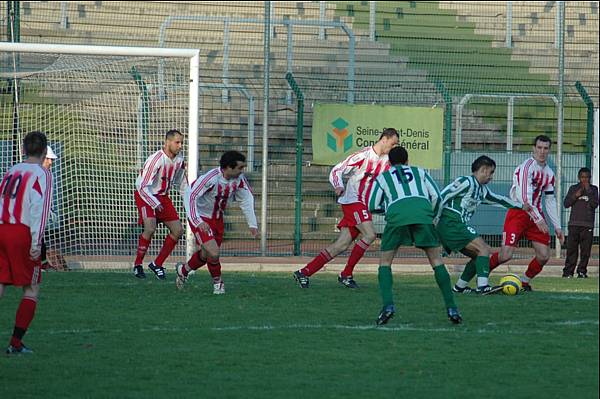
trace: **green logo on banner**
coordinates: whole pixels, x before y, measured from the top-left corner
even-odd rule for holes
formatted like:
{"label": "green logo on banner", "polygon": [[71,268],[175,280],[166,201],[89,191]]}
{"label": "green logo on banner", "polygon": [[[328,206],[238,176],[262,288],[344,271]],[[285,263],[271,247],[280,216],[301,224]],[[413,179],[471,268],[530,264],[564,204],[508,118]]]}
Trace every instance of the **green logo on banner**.
{"label": "green logo on banner", "polygon": [[348,122],[342,118],[338,118],[332,123],[333,127],[333,135],[328,132],[327,135],[327,145],[331,150],[336,152],[340,150],[344,152],[348,151],[352,146],[352,136],[349,132],[347,128]]}

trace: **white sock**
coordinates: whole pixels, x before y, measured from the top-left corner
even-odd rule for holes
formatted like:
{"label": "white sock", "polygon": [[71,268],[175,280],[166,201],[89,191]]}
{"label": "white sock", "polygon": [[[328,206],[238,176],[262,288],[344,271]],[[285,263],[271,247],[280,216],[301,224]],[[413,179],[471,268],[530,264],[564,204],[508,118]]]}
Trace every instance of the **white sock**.
{"label": "white sock", "polygon": [[477,287],[484,287],[489,285],[489,281],[487,277],[477,277]]}
{"label": "white sock", "polygon": [[463,280],[459,278],[460,279],[456,282],[456,286],[461,289],[467,287],[468,283],[468,282]]}
{"label": "white sock", "polygon": [[521,280],[523,283],[527,283],[527,285],[530,281],[530,278],[525,275],[524,274],[522,278],[521,276]]}

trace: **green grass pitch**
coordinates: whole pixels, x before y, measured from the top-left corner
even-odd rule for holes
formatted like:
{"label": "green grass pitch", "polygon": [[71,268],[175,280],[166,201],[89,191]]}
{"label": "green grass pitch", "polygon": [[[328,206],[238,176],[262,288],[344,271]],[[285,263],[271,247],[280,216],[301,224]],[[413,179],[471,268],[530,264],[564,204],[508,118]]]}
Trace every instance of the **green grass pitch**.
{"label": "green grass pitch", "polygon": [[[187,398],[451,398],[455,397],[566,398],[598,398],[598,279],[572,280],[539,277],[534,282],[534,292],[513,297],[464,295],[456,296],[465,323],[456,327],[447,322],[441,296],[432,276],[394,275],[394,294],[398,312],[386,327],[376,327],[374,322],[381,307],[376,275],[357,273],[358,291],[340,287],[334,274],[316,274],[308,290],[300,290],[289,273],[233,273],[224,271],[227,295],[214,296],[207,271],[202,271],[191,277],[185,291],[176,292],[173,271],[166,283],[155,280],[137,281],[132,275],[121,272],[45,273],[36,317],[23,341],[36,352],[28,356],[0,356],[0,398]],[[21,291],[9,286],[0,302],[0,343],[7,345]]]}

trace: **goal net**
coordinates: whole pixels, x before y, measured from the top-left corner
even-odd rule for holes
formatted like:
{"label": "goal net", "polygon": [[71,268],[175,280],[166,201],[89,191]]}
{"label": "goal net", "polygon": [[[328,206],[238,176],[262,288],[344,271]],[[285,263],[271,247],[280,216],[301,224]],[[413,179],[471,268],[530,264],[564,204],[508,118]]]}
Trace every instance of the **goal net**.
{"label": "goal net", "polygon": [[[4,174],[11,165],[22,160],[22,139],[26,133],[35,130],[44,131],[57,158],[51,168],[54,179],[52,215],[46,230],[45,239],[50,252],[77,260],[93,260],[126,259],[134,255],[141,230],[137,223],[138,217],[134,199],[134,182],[146,157],[162,147],[165,132],[176,127],[186,135],[185,157],[192,167],[190,177],[195,178],[197,127],[197,67],[190,61],[198,54],[193,50],[139,49],[84,46],[26,45],[21,51],[0,51],[0,173]],[[158,250],[166,233],[159,228],[147,256],[152,257]],[[178,192],[173,192],[173,198],[181,217],[185,219]],[[185,255],[186,247],[179,245],[174,254]],[[93,54],[101,49],[103,54]],[[195,74],[195,82],[189,83]]]}

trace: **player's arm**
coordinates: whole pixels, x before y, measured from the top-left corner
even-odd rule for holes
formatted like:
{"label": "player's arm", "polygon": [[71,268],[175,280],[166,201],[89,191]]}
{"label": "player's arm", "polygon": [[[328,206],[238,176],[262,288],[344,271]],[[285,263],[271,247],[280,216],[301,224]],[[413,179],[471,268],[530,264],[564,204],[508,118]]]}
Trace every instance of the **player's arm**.
{"label": "player's arm", "polygon": [[240,207],[246,218],[248,225],[253,236],[256,237],[258,234],[258,225],[257,220],[254,209],[254,198],[250,187],[246,178],[242,175],[241,183],[237,190],[235,195],[236,199],[239,203]]}
{"label": "player's arm", "polygon": [[31,224],[30,228],[32,240],[31,243],[30,256],[34,259],[40,258],[43,235],[50,212],[52,197],[52,175],[48,170],[44,169],[44,173],[37,176],[36,180],[33,184],[30,193],[30,210]]}
{"label": "player's arm", "polygon": [[487,188],[483,203],[496,206],[503,207],[509,209],[524,209],[524,207],[529,210],[529,205],[521,204],[506,197],[495,193],[488,189]]}
{"label": "player's arm", "polygon": [[189,185],[189,183],[187,179],[186,163],[182,162],[181,166],[179,169],[176,173],[174,179],[174,184],[179,186],[179,190],[182,195],[182,197],[186,189]]}
{"label": "player's arm", "polygon": [[424,180],[426,189],[429,195],[430,200],[432,205],[434,217],[438,217],[441,212],[442,208],[440,205],[442,201],[441,200],[441,193],[437,184],[430,176],[430,175],[422,169],[422,173],[424,173],[425,178]]}
{"label": "player's arm", "polygon": [[342,194],[345,188],[344,187],[343,177],[348,175],[352,173],[354,169],[361,166],[364,161],[364,155],[361,153],[357,153],[351,155],[341,162],[334,166],[329,175],[329,180],[335,191],[338,196]]}
{"label": "player's arm", "polygon": [[561,228],[559,214],[558,203],[556,199],[554,188],[554,177],[552,177],[551,181],[543,188],[546,202],[546,208],[548,216],[557,233],[562,230]]}
{"label": "player's arm", "polygon": [[161,205],[160,202],[152,192],[151,188],[154,181],[156,177],[160,170],[162,163],[162,159],[156,159],[156,156],[150,156],[146,161],[143,167],[141,175],[142,175],[141,184],[137,187],[136,187],[140,195],[144,202],[145,202],[154,209],[155,209]]}
{"label": "player's arm", "polygon": [[370,212],[375,214],[378,213],[385,213],[385,197],[386,199],[385,193],[380,183],[381,177],[384,174],[381,174],[375,181],[369,196],[368,203],[368,208]]}

